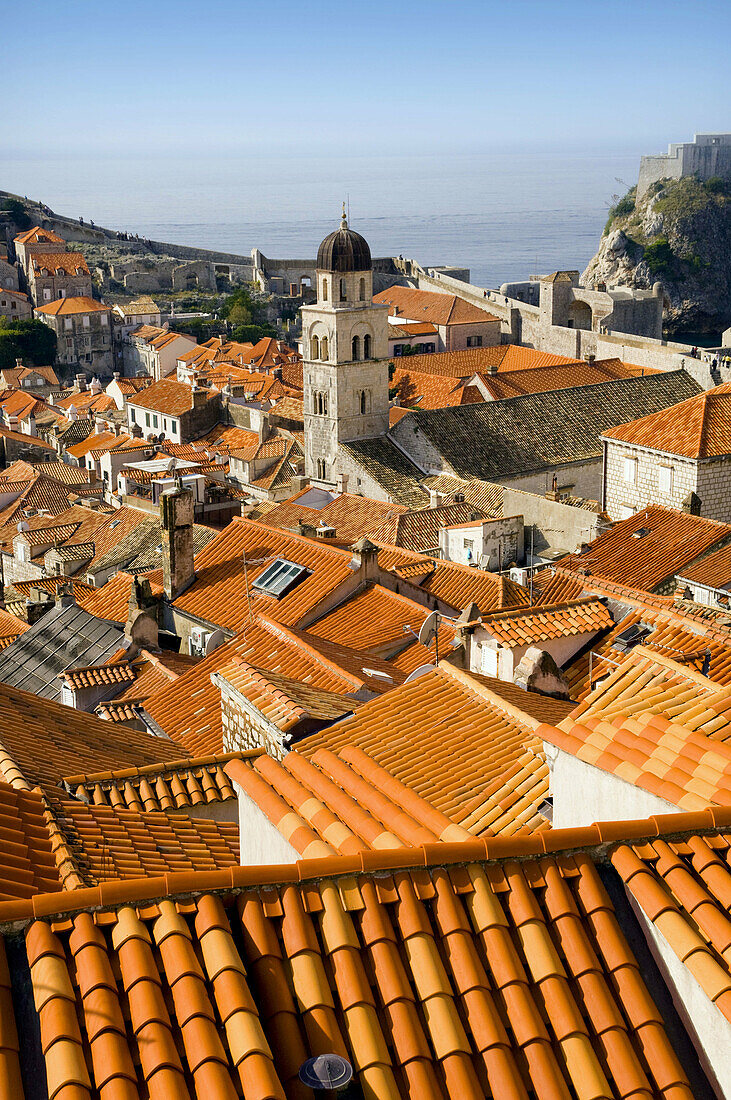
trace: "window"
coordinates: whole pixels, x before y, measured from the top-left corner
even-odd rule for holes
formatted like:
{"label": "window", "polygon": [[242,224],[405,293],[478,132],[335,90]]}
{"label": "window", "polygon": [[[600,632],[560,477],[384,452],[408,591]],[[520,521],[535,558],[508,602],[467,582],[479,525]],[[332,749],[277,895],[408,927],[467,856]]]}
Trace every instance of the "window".
{"label": "window", "polygon": [[108,323],[108,317],[106,313],[102,313],[100,317],[100,322],[102,326],[106,326]]}
{"label": "window", "polygon": [[150,416],[149,412],[145,412],[145,421],[146,427],[150,427]]}
{"label": "window", "polygon": [[64,326],[65,330],[69,330],[72,329],[72,325],[73,323],[71,318],[65,318],[64,321]]}
{"label": "window", "polygon": [[83,318],[83,327],[85,328],[89,328],[90,326],[90,319],[89,315],[84,315]]}
{"label": "window", "polygon": [[309,575],[309,571],[304,567],[284,559],[277,559],[260,574],[253,583],[253,587],[278,599],[283,596]]}
{"label": "window", "polygon": [[171,423],[171,431],[175,433],[179,432],[178,431],[178,422],[175,420],[171,420],[170,425]]}
{"label": "window", "polygon": [[471,336],[467,338],[467,347],[481,347],[483,338],[480,336]]}
{"label": "window", "polygon": [[327,279],[323,279],[322,288],[322,297],[324,301],[328,301],[328,284]]}
{"label": "window", "polygon": [[365,299],[365,279],[361,277],[359,287],[359,300],[364,301]]}
{"label": "window", "polygon": [[324,335],[321,339],[320,344],[321,355],[320,356],[321,360],[328,360],[328,337]]}
{"label": "window", "polygon": [[660,466],[658,469],[658,491],[665,495],[671,495],[673,488],[673,468],[669,466]]}
{"label": "window", "polygon": [[317,459],[317,476],[319,480],[325,480],[327,471],[326,466],[324,459]]}
{"label": "window", "polygon": [[340,301],[344,303],[347,299],[347,284],[345,279],[341,277],[340,282]]}
{"label": "window", "polygon": [[137,423],[136,422],[136,414],[135,410],[132,406],[130,409],[130,422],[133,424]]}
{"label": "window", "polygon": [[361,415],[365,414],[367,410],[367,400],[366,391],[361,391],[360,396],[360,411]]}
{"label": "window", "polygon": [[311,344],[311,358],[315,360],[319,359],[320,351],[319,344],[319,340],[316,335],[312,337]]}
{"label": "window", "polygon": [[51,299],[51,292],[50,288],[44,288],[43,293],[43,300],[46,301],[50,301]]}
{"label": "window", "polygon": [[154,429],[158,427],[158,418],[156,414],[153,414],[152,419]]}
{"label": "window", "polygon": [[370,334],[366,334],[363,338],[363,355],[364,359],[371,359],[371,338]]}
{"label": "window", "polygon": [[352,359],[355,361],[360,359],[360,339],[357,335],[352,337]]}
{"label": "window", "polygon": [[637,482],[637,459],[633,458],[624,458],[624,464],[623,479],[626,485],[636,486]]}

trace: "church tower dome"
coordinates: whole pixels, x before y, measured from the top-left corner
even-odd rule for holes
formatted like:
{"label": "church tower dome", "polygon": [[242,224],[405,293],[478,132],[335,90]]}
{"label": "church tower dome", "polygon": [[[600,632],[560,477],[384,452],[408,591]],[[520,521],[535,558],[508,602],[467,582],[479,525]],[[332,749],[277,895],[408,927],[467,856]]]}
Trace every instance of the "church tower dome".
{"label": "church tower dome", "polygon": [[371,269],[372,263],[369,245],[363,236],[348,227],[344,203],[340,227],[326,237],[319,246],[317,258],[317,269],[325,271],[344,273],[366,271]]}

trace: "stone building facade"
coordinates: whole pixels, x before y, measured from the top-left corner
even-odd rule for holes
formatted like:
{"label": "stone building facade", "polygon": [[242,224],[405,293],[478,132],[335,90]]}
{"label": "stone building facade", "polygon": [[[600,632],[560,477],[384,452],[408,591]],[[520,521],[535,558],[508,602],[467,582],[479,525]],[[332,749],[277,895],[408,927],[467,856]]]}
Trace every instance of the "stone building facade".
{"label": "stone building facade", "polygon": [[625,519],[648,504],[656,503],[669,508],[695,510],[704,517],[726,523],[731,522],[731,454],[705,459],[694,459],[667,452],[654,450],[616,440],[606,439],[603,481],[603,508],[613,520]]}
{"label": "stone building facade", "polygon": [[10,289],[0,289],[0,316],[4,316],[10,320],[25,320],[32,316],[33,308],[28,298],[24,293]]}
{"label": "stone building facade", "polygon": [[30,256],[26,277],[29,293],[36,306],[44,305],[65,297],[92,297],[92,284],[91,275],[83,255],[76,252],[62,252],[47,254],[33,251]]}
{"label": "stone building facade", "polygon": [[0,288],[14,290],[19,290],[19,283],[18,270],[16,266],[6,260],[0,255]]}
{"label": "stone building facade", "polygon": [[340,443],[382,435],[388,431],[389,403],[387,307],[373,303],[373,276],[370,251],[365,238],[349,229],[344,212],[340,228],[324,239],[318,253],[316,280],[317,301],[301,308],[304,388],[305,468],[307,476],[314,484],[332,486],[337,482]]}
{"label": "stone building facade", "polygon": [[99,373],[111,373],[113,364],[111,309],[87,296],[62,298],[35,309],[35,316],[55,331],[57,339],[57,363],[68,365],[80,365]]}

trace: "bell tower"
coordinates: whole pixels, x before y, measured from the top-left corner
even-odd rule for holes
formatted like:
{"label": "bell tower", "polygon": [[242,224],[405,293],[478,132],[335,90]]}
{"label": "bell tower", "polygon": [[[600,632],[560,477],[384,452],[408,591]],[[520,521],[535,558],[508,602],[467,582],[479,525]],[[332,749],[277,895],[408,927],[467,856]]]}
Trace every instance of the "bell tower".
{"label": "bell tower", "polygon": [[305,454],[305,473],[312,483],[324,486],[334,486],[338,472],[339,443],[386,434],[389,425],[388,370],[388,306],[373,304],[373,276],[370,249],[364,238],[349,228],[344,205],[340,227],[324,239],[317,253],[317,302],[301,308],[303,349]]}

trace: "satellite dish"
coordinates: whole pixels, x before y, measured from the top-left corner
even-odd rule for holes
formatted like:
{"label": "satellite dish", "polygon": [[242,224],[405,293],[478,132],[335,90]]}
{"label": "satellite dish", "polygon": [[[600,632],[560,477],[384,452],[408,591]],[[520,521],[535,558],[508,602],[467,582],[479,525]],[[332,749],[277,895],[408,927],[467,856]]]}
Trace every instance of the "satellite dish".
{"label": "satellite dish", "polygon": [[216,628],[210,635],[206,643],[205,650],[205,654],[206,656],[211,653],[226,641],[222,630]]}
{"label": "satellite dish", "polygon": [[407,684],[427,674],[435,669],[435,665],[426,662],[418,667],[409,674],[404,683]]}
{"label": "satellite dish", "polygon": [[177,462],[175,456],[171,457],[166,466],[166,472],[174,472],[176,468]]}
{"label": "satellite dish", "polygon": [[327,1053],[309,1059],[303,1063],[299,1070],[299,1079],[306,1085],[313,1089],[324,1089],[332,1091],[345,1088],[353,1076],[353,1070],[351,1065],[345,1058],[333,1053]]}
{"label": "satellite dish", "polygon": [[422,625],[418,635],[419,642],[427,648],[436,635],[438,627],[439,612],[435,610],[428,616]]}

